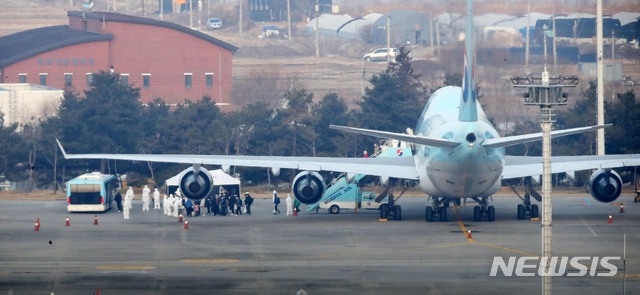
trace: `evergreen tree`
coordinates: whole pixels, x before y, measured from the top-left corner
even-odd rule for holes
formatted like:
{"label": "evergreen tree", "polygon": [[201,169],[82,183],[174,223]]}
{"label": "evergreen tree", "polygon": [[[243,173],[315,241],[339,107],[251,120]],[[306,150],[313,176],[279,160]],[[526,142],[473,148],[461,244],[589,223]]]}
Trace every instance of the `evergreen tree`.
{"label": "evergreen tree", "polygon": [[26,174],[25,174],[30,168],[28,164],[28,159],[29,153],[27,145],[23,138],[16,132],[18,125],[15,123],[5,127],[4,124],[4,114],[0,111],[0,175],[4,176],[9,180],[13,181],[18,180],[23,180]]}
{"label": "evergreen tree", "polygon": [[420,80],[420,74],[414,74],[411,64],[411,59],[408,49],[401,47],[395,61],[390,62],[386,70],[379,74],[372,76],[370,80],[372,87],[366,89],[363,99],[359,104],[361,108],[359,119],[358,126],[364,128],[396,132],[405,132],[406,128],[414,128],[417,121],[424,106],[426,89]]}

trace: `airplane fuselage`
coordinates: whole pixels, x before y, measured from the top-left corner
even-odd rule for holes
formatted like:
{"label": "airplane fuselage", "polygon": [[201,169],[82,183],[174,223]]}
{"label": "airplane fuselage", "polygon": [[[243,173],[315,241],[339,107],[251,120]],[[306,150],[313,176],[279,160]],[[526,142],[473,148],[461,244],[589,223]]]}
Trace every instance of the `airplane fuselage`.
{"label": "airplane fuselage", "polygon": [[499,137],[498,133],[489,121],[477,101],[478,116],[477,121],[464,122],[458,119],[462,89],[460,87],[448,86],[438,90],[430,97],[417,125],[416,130],[417,135],[434,138],[441,138],[461,142],[457,147],[436,147],[421,145],[416,146],[415,163],[419,176],[420,188],[430,196],[439,197],[480,197],[489,196],[496,192],[501,186],[501,175],[504,164],[504,148],[485,148],[480,144],[486,139]]}

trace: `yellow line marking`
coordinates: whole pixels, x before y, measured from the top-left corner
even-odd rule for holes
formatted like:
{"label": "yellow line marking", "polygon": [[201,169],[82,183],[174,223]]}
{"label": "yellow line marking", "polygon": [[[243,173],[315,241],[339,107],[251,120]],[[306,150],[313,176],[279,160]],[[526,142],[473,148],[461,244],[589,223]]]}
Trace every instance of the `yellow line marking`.
{"label": "yellow line marking", "polygon": [[467,238],[467,235],[468,231],[466,227],[460,218],[457,211],[458,211],[458,206],[456,205],[454,205],[454,209],[453,211],[456,218],[458,224],[468,242],[474,242],[476,241],[472,238]]}
{"label": "yellow line marking", "polygon": [[180,262],[187,263],[235,263],[239,261],[238,259],[182,259],[184,260],[180,260]]}
{"label": "yellow line marking", "polygon": [[139,271],[155,269],[155,267],[151,266],[146,266],[126,265],[103,265],[101,266],[97,266],[96,268],[100,270],[124,271]]}
{"label": "yellow line marking", "polygon": [[[467,242],[474,243],[480,246],[499,249],[527,256],[537,256],[535,257],[539,256],[528,252],[515,249],[496,245],[496,244],[485,243],[479,242],[475,240],[472,238],[467,238]],[[454,210],[453,210],[455,217],[456,215],[457,222],[462,231],[466,239],[468,231],[457,212],[458,206],[454,206]]]}

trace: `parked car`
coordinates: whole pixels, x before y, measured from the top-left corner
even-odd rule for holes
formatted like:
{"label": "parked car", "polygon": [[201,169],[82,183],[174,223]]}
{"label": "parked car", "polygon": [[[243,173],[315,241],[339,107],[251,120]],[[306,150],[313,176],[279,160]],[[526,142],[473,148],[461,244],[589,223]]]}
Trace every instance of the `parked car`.
{"label": "parked car", "polygon": [[263,38],[279,38],[280,36],[280,31],[278,27],[274,25],[266,25],[268,26],[263,26],[262,30],[262,34],[258,37]]}
{"label": "parked car", "polygon": [[367,61],[386,61],[387,59],[387,53],[391,59],[395,59],[399,51],[395,48],[380,48],[378,49],[377,49],[372,52],[368,53],[363,56],[363,59]]}
{"label": "parked car", "polygon": [[207,21],[207,29],[210,30],[221,29],[223,25],[222,20],[218,18],[209,18]]}

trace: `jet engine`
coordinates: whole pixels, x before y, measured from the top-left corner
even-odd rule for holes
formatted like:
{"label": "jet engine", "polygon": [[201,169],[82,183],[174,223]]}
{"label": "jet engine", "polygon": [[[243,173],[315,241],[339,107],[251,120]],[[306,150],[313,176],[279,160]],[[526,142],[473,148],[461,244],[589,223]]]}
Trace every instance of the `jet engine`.
{"label": "jet engine", "polygon": [[211,191],[214,185],[212,176],[210,174],[205,168],[195,166],[186,169],[183,171],[182,176],[179,183],[179,187],[182,194],[188,198],[194,200],[200,200],[206,197]]}
{"label": "jet engine", "polygon": [[622,189],[622,182],[621,178],[615,171],[611,170],[606,171],[604,170],[598,170],[592,174],[589,180],[589,190],[593,198],[601,202],[607,203],[616,200],[620,196]]}
{"label": "jet engine", "polygon": [[293,193],[296,199],[305,204],[312,204],[317,203],[321,199],[323,195],[326,190],[326,186],[324,178],[316,172],[310,171],[303,171],[296,175],[294,179],[292,187]]}

